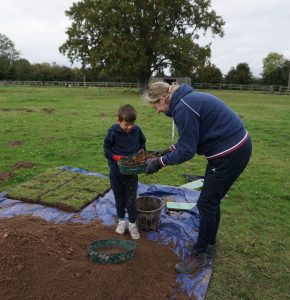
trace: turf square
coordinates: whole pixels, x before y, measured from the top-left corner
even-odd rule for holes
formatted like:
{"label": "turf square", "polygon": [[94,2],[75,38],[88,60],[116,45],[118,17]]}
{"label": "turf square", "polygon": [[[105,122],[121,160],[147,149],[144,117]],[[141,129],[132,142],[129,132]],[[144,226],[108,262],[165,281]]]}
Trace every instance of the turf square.
{"label": "turf square", "polygon": [[110,188],[110,180],[98,177],[86,175],[70,171],[65,171],[56,169],[52,169],[40,175],[25,183],[23,183],[13,188],[8,192],[7,197],[11,199],[15,199],[30,203],[37,203],[58,208],[63,210],[75,212],[79,211],[94,200],[108,192]]}

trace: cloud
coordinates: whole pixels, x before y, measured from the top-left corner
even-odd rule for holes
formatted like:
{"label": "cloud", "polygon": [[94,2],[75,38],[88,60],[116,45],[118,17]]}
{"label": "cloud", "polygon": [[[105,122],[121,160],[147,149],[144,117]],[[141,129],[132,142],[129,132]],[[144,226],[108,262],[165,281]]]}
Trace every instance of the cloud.
{"label": "cloud", "polygon": [[5,0],[3,6],[1,3],[0,18],[0,32],[10,38],[15,44],[15,48],[21,52],[21,57],[28,59],[31,63],[56,62],[59,64],[70,65],[68,59],[61,54],[60,54],[58,49],[60,45],[66,41],[65,29],[70,25],[69,19],[65,17],[65,11],[72,5],[73,1],[69,0],[65,0],[57,1],[58,0],[42,1],[29,0],[23,1],[19,0],[7,1]]}
{"label": "cloud", "polygon": [[224,28],[225,34],[224,38],[217,38],[212,41],[212,62],[221,69],[224,74],[228,72],[232,66],[236,67],[238,63],[243,62],[248,63],[254,75],[258,76],[262,71],[262,60],[271,52],[277,52],[283,54],[286,58],[290,59],[289,54],[289,43],[286,38],[289,34],[287,29],[290,28],[290,2],[286,0],[278,0],[274,1],[270,0],[263,1],[253,0],[237,0],[233,1],[227,0],[212,0],[212,7],[217,13],[222,16],[226,24]]}
{"label": "cloud", "polygon": [[[262,60],[271,52],[277,52],[282,54],[290,60],[290,45],[288,39],[290,24],[290,0],[212,0],[212,8],[225,19],[226,24],[224,28],[225,34],[224,38],[217,37],[213,39],[209,33],[200,43],[212,42],[212,61],[225,75],[232,66],[236,67],[238,63],[244,62],[248,63],[253,74],[257,76],[262,72]],[[67,39],[65,32],[70,23],[64,12],[76,1],[70,0],[51,0],[47,1],[27,0],[1,0],[0,19],[0,33],[4,34],[10,38],[15,44],[16,49],[21,52],[21,56],[27,59],[32,63],[55,62],[61,65],[71,66],[69,60],[59,53],[58,49]]]}

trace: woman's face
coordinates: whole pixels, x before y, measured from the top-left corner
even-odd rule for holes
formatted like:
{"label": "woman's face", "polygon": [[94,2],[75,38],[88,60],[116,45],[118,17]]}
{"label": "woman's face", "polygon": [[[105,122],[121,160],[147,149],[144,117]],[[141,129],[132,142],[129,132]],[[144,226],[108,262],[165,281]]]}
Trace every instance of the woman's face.
{"label": "woman's face", "polygon": [[163,113],[168,112],[169,108],[169,104],[166,97],[161,97],[160,100],[150,105],[154,106],[153,107],[158,113],[163,112]]}

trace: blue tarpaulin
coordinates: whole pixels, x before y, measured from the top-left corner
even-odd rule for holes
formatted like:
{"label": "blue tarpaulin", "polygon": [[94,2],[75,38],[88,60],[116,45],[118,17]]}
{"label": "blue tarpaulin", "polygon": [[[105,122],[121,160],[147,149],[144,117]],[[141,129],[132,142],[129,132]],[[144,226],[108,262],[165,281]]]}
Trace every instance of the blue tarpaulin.
{"label": "blue tarpaulin", "polygon": [[[0,218],[8,218],[19,215],[28,215],[42,218],[49,222],[58,223],[74,222],[89,223],[97,219],[105,225],[111,226],[115,224],[116,216],[115,203],[112,189],[108,193],[94,201],[77,213],[66,212],[58,209],[36,204],[30,204],[17,200],[8,199],[5,192],[0,193]],[[187,254],[187,250],[184,247],[184,243],[196,241],[199,222],[199,216],[196,206],[191,211],[179,213],[166,214],[166,209],[162,210],[160,226],[157,231],[152,231],[147,233],[147,238],[163,244],[167,245],[181,258]],[[204,299],[212,271],[212,260],[210,260],[208,266],[202,269],[198,272],[192,275],[177,274],[176,279],[176,283],[187,293],[189,297],[193,297],[198,300]],[[153,196],[160,197],[169,196],[177,202],[185,202],[196,203],[200,192],[183,188],[161,185],[147,185],[140,183],[138,185],[138,196]],[[103,175],[76,168],[68,167],[62,167],[62,169],[78,172],[88,175],[106,177]]]}

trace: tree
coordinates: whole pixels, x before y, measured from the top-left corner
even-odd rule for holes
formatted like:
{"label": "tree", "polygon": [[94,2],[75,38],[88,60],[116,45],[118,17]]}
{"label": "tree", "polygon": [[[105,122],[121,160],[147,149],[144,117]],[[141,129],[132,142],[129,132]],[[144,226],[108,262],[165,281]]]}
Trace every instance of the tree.
{"label": "tree", "polygon": [[275,52],[270,52],[263,60],[263,74],[262,72],[263,79],[263,83],[267,84],[278,85],[288,85],[289,81],[290,71],[290,61],[286,59],[283,55]]}
{"label": "tree", "polygon": [[29,80],[31,79],[32,69],[31,65],[28,60],[24,59],[19,59],[14,61],[13,61],[9,69],[7,79],[18,80]]}
{"label": "tree", "polygon": [[0,33],[0,80],[2,79],[6,79],[7,77],[8,71],[13,61],[17,60],[19,56],[20,53],[16,50],[13,42],[5,35]]}
{"label": "tree", "polygon": [[235,69],[233,66],[225,77],[225,81],[226,83],[243,84],[250,84],[252,81],[253,77],[248,64],[246,63],[239,63]]}
{"label": "tree", "polygon": [[267,77],[276,69],[281,68],[286,60],[283,55],[275,52],[270,52],[263,60],[263,72],[262,74],[263,78]]}
{"label": "tree", "polygon": [[42,81],[49,81],[53,80],[51,67],[49,63],[43,63],[39,64],[33,64],[32,67],[32,78],[33,80]]}
{"label": "tree", "polygon": [[266,75],[263,76],[263,83],[267,84],[276,85],[288,86],[290,73],[290,61],[285,59],[284,63],[281,66],[277,67],[271,71],[271,72]]}
{"label": "tree", "polygon": [[194,66],[198,66],[201,58],[205,59],[210,56],[210,45],[201,46],[196,43],[201,34],[211,31],[213,35],[223,36],[223,29],[224,22],[211,7],[211,0],[178,0],[169,2],[165,0],[121,0],[117,1],[113,0],[84,0],[73,4],[65,13],[72,21],[71,25],[66,32],[68,39],[59,49],[62,54],[67,55],[71,62],[78,61],[84,66],[89,66],[98,73],[121,78],[136,78],[139,83],[146,84],[153,73],[161,72],[167,68],[174,74],[190,75]]}
{"label": "tree", "polygon": [[209,62],[205,64],[207,65],[198,67],[194,72],[191,78],[193,82],[208,83],[219,83],[223,82],[223,76],[221,70],[214,65]]}
{"label": "tree", "polygon": [[16,60],[19,58],[19,54],[20,54],[15,48],[15,46],[13,42],[6,36],[5,35],[0,33],[0,56],[4,56],[8,59],[12,61]]}

